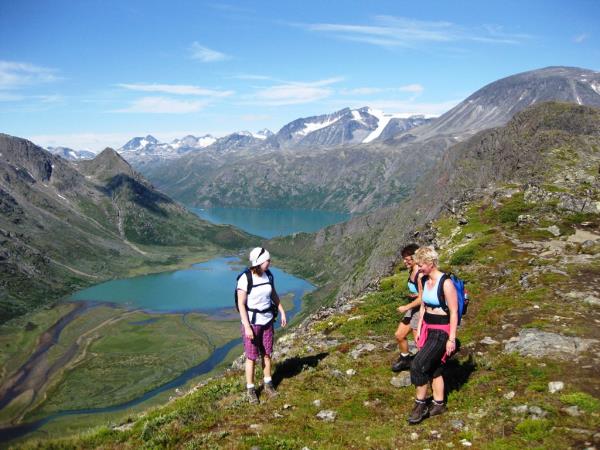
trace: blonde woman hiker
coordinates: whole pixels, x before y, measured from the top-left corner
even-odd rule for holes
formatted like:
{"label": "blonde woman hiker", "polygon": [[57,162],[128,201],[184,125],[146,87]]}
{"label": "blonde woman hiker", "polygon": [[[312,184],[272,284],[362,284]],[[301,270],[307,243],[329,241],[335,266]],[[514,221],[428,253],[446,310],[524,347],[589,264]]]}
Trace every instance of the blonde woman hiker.
{"label": "blonde woman hiker", "polygon": [[398,307],[398,311],[404,315],[395,333],[400,353],[399,357],[392,365],[392,371],[399,372],[410,368],[412,357],[409,350],[407,337],[411,330],[416,344],[417,338],[417,330],[420,314],[421,299],[419,295],[418,280],[422,275],[419,271],[418,267],[414,260],[413,256],[415,252],[419,247],[417,244],[410,244],[402,249],[401,254],[403,261],[409,272],[408,281],[409,297],[410,303]]}
{"label": "blonde woman hiker", "polygon": [[[417,344],[419,351],[412,361],[410,371],[411,381],[416,387],[416,397],[414,407],[408,418],[409,424],[417,424],[427,417],[443,414],[447,409],[444,403],[444,380],[443,375],[446,359],[456,351],[456,337],[458,322],[458,297],[454,283],[449,277],[438,269],[438,253],[431,247],[421,247],[415,253],[414,258],[420,270],[423,275],[419,282],[422,295],[421,315],[417,329],[418,339]],[[434,394],[431,406],[427,405],[426,401],[429,383]]]}
{"label": "blonde woman hiker", "polygon": [[273,276],[269,268],[271,262],[269,253],[265,248],[257,247],[252,250],[249,255],[250,267],[238,276],[236,288],[236,305],[239,311],[241,320],[241,331],[246,359],[245,364],[245,375],[247,387],[247,394],[249,402],[255,404],[259,402],[254,382],[254,375],[256,362],[260,357],[264,378],[264,393],[270,398],[277,395],[271,378],[272,362],[271,357],[273,348],[274,324],[278,311],[281,315],[281,326],[285,327],[287,323],[285,312],[275,289]]}

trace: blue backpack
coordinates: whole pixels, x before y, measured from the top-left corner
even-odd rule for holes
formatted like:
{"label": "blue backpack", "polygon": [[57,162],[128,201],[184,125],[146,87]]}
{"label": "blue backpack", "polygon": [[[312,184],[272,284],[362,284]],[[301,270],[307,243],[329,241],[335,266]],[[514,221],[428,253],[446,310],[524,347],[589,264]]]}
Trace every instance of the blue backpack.
{"label": "blue backpack", "polygon": [[[438,289],[437,296],[440,303],[440,307],[447,313],[449,313],[449,309],[446,303],[445,295],[443,289],[443,285],[446,279],[450,279],[453,283],[457,292],[458,312],[458,326],[461,322],[462,316],[466,314],[469,301],[467,292],[465,289],[465,282],[454,274],[450,273],[449,274],[443,273],[443,274],[438,285]],[[424,276],[421,280],[423,287],[428,277]]]}

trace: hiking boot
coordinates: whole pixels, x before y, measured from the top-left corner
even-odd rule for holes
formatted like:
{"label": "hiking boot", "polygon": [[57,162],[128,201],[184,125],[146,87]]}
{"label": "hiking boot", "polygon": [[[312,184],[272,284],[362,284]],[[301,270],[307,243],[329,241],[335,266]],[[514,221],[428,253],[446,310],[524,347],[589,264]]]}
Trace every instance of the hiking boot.
{"label": "hiking boot", "polygon": [[415,404],[408,419],[409,424],[417,424],[427,417],[428,413],[428,409],[427,405],[425,401],[415,401]]}
{"label": "hiking boot", "polygon": [[264,391],[268,398],[273,398],[277,396],[278,394],[273,385],[272,382],[267,382],[269,383],[264,383]]}
{"label": "hiking boot", "polygon": [[410,369],[411,359],[412,361],[412,355],[408,354],[410,355],[404,356],[400,356],[397,360],[397,361],[392,364],[391,370],[394,372],[399,372],[405,370]]}
{"label": "hiking boot", "polygon": [[435,401],[433,401],[429,409],[429,417],[433,416],[440,415],[446,412],[447,411],[447,407],[446,406],[443,402],[439,403]]}
{"label": "hiking boot", "polygon": [[259,402],[255,388],[247,388],[247,397],[250,404],[258,404]]}

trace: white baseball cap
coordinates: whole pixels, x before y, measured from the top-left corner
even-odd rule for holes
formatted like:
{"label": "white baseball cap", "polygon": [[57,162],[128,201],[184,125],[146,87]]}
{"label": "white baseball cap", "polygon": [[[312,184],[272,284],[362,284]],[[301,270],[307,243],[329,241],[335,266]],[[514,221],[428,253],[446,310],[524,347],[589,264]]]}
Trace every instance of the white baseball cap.
{"label": "white baseball cap", "polygon": [[256,247],[250,252],[249,256],[250,266],[255,267],[260,265],[266,261],[270,259],[270,253],[265,249],[261,247]]}

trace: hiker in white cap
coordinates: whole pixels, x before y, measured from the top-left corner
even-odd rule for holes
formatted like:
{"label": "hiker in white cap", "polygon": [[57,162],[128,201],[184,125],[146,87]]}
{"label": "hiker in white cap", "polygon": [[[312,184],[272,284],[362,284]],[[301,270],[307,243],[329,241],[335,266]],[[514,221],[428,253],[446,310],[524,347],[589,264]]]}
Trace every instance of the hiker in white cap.
{"label": "hiker in white cap", "polygon": [[281,313],[281,326],[285,327],[287,322],[285,312],[275,289],[273,275],[269,269],[270,263],[270,254],[265,248],[257,247],[252,250],[249,256],[250,266],[238,276],[236,290],[237,305],[242,323],[241,330],[246,358],[245,369],[248,399],[250,403],[259,403],[254,383],[255,362],[260,355],[264,378],[264,392],[269,398],[277,395],[271,376],[271,358],[273,346],[274,324],[277,314]]}

